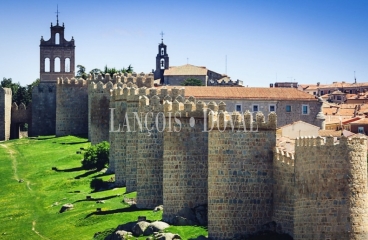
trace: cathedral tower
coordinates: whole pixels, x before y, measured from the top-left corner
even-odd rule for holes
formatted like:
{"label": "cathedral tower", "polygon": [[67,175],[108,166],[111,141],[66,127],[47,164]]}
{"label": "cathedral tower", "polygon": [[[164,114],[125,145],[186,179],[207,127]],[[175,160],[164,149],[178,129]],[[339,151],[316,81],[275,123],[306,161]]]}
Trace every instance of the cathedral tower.
{"label": "cathedral tower", "polygon": [[169,57],[167,53],[167,47],[163,42],[163,33],[161,33],[162,38],[160,39],[162,40],[160,44],[158,46],[158,53],[156,57],[156,69],[154,73],[154,79],[160,79],[160,84],[164,84],[164,71],[169,68]]}

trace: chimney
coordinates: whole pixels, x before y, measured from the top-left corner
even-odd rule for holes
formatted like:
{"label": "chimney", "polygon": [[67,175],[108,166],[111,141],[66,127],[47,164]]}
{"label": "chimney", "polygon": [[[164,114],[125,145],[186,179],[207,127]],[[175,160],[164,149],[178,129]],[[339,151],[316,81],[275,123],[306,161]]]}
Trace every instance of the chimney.
{"label": "chimney", "polygon": [[273,88],[273,83],[270,83],[270,88]]}

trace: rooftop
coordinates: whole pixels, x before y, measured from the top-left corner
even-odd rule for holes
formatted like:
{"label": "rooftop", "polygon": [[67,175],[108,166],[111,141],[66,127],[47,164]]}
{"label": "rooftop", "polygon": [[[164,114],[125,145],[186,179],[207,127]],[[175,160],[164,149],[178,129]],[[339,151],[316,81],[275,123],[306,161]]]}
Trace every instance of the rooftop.
{"label": "rooftop", "polygon": [[188,64],[185,65],[169,67],[169,69],[166,69],[164,73],[164,76],[172,76],[185,75],[189,75],[198,76],[207,75],[208,70],[206,67],[202,66],[196,66]]}

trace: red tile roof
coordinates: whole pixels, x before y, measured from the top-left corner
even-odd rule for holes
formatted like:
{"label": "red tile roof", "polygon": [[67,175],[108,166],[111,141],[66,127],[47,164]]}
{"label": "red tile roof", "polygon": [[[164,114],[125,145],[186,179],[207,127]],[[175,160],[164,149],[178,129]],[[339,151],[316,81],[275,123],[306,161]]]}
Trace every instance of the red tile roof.
{"label": "red tile roof", "polygon": [[185,97],[192,96],[199,99],[243,99],[266,100],[297,100],[314,101],[318,101],[314,96],[302,91],[298,90],[294,88],[263,88],[243,87],[239,87],[223,88],[208,86],[209,87],[191,86],[185,86]]}

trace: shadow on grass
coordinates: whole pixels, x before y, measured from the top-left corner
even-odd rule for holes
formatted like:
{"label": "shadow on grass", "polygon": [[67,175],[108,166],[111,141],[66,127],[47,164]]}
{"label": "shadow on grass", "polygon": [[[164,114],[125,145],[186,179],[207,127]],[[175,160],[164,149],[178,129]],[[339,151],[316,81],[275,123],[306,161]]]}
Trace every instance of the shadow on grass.
{"label": "shadow on grass", "polygon": [[56,136],[47,136],[43,137],[37,137],[33,139],[42,140],[47,140],[56,138]]}
{"label": "shadow on grass", "polygon": [[77,200],[74,202],[73,203],[81,202],[96,201],[106,200],[114,198],[119,197],[118,195],[111,195],[113,196],[109,196],[100,198],[95,198],[85,199]]}
{"label": "shadow on grass", "polygon": [[88,140],[84,140],[86,141],[71,142],[63,142],[59,144],[66,145],[73,145],[85,143],[88,143]]}
{"label": "shadow on grass", "polygon": [[83,174],[76,176],[75,179],[79,179],[85,177],[87,177],[92,174],[99,172],[101,170],[94,169],[96,170],[93,170],[86,172]]}
{"label": "shadow on grass", "polygon": [[74,167],[76,168],[64,169],[56,169],[58,168],[54,169],[54,170],[58,172],[72,172],[85,170],[81,167]]}
{"label": "shadow on grass", "polygon": [[110,175],[114,175],[114,173],[103,173],[99,174],[93,177],[96,178]]}
{"label": "shadow on grass", "polygon": [[134,205],[131,206],[127,208],[113,209],[115,210],[99,211],[93,212],[87,215],[85,218],[87,218],[94,215],[105,215],[118,213],[131,212],[135,212],[151,210],[152,209],[146,209],[138,208]]}

